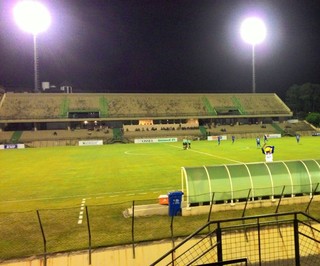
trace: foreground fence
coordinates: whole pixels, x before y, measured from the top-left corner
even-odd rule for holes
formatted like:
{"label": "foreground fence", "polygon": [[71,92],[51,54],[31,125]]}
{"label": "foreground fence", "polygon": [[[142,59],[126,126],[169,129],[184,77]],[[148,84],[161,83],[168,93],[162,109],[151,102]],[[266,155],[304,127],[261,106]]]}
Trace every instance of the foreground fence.
{"label": "foreground fence", "polygon": [[[135,216],[128,215],[133,206],[141,206],[149,204],[159,205],[156,200],[150,200],[146,201],[126,202],[116,204],[88,206],[82,205],[81,207],[57,209],[47,209],[23,212],[6,212],[0,213],[0,262],[6,261],[11,259],[28,257],[37,255],[43,256],[45,264],[48,255],[62,252],[82,250],[87,250],[89,255],[89,264],[91,257],[91,250],[103,247],[108,247],[125,244],[132,245],[132,257],[135,258],[135,248],[140,244],[149,241],[164,239],[171,239],[174,247],[176,237],[186,237],[200,228],[209,221],[218,219],[227,215],[234,217],[241,217],[252,215],[245,205],[243,210],[239,210],[224,212],[213,212],[211,207],[207,214],[192,216],[178,216],[170,217],[166,212],[165,215]],[[307,211],[312,215],[319,215],[320,209],[317,204],[311,205],[311,201],[301,205],[295,205],[291,207],[301,210]],[[279,203],[274,210],[268,209],[268,212],[278,212],[281,202],[279,199]],[[288,206],[282,206],[285,210]]]}
{"label": "foreground fence", "polygon": [[[60,252],[83,250],[90,250],[94,248],[115,246],[117,245],[128,244],[132,245],[134,257],[134,248],[141,242],[188,235],[206,222],[206,217],[175,217],[174,223],[171,224],[171,218],[167,215],[158,216],[132,217],[127,215],[129,209],[131,209],[133,204],[139,205],[156,203],[155,199],[149,201],[127,202],[115,204],[58,209],[49,209],[21,212],[6,212],[0,213],[0,262],[11,259],[27,257],[37,255],[44,256]],[[187,220],[188,226],[182,226]]]}

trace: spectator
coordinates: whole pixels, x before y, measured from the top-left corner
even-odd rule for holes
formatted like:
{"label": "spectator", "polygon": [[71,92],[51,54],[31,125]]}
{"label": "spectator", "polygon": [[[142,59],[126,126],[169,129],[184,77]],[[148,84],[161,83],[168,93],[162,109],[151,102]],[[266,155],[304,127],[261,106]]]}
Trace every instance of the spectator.
{"label": "spectator", "polygon": [[273,160],[274,146],[266,146],[266,144],[264,144],[264,145],[261,149],[263,154],[265,154],[265,158],[266,162],[272,162]]}

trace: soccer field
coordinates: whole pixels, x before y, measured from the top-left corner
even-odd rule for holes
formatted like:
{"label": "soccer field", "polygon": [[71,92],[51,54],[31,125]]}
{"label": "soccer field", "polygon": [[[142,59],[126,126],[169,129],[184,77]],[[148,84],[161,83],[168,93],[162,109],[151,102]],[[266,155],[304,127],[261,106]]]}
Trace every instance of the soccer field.
{"label": "soccer field", "polygon": [[[181,189],[181,167],[252,162],[264,162],[264,155],[256,146],[255,139],[238,139],[232,144],[231,140],[222,141],[220,146],[216,141],[193,141],[190,150],[183,150],[181,142],[154,144],[117,144],[100,146],[72,147],[58,147],[12,150],[0,150],[1,172],[0,185],[1,189],[0,200],[0,212],[9,211],[22,211],[51,208],[61,208],[78,206],[82,199],[86,198],[86,205],[118,203],[128,201],[146,199],[157,199],[160,194],[166,194],[170,191]],[[279,139],[269,139],[268,144],[275,146],[274,161],[309,159],[319,159],[320,137],[313,137],[302,137],[299,145],[293,137],[287,137]]]}

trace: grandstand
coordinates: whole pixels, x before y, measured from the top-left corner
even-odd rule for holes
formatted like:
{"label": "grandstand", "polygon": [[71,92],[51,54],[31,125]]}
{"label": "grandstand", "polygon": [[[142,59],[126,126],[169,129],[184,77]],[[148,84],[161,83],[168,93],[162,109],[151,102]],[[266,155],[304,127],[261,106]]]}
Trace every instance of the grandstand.
{"label": "grandstand", "polygon": [[2,143],[10,143],[13,139],[24,142],[56,140],[70,140],[98,138],[110,143],[113,139],[131,141],[135,138],[156,137],[177,137],[188,136],[194,138],[205,138],[209,135],[237,135],[237,137],[253,137],[257,134],[287,133],[292,135],[298,133],[302,135],[310,134],[314,129],[304,123],[296,125],[285,123],[292,116],[292,112],[275,93],[248,94],[227,94],[223,93],[207,94],[157,94],[127,93],[123,94],[107,93],[76,93],[72,94],[58,93],[4,93],[0,102],[0,139]]}
{"label": "grandstand", "polygon": [[[189,136],[198,137],[224,135],[235,135],[239,137],[253,137],[267,133],[280,133],[284,135],[308,134],[314,129],[304,122],[290,121],[292,114],[285,104],[274,94],[27,94],[6,93],[2,95],[0,102],[0,143],[24,143],[32,147],[67,145],[78,145],[79,140],[90,139],[103,139],[105,143],[143,138],[156,138],[161,136],[180,137]],[[184,240],[172,240],[177,236],[184,236],[178,231],[192,219],[179,220],[175,217],[177,225],[171,232],[172,244],[165,239],[160,242],[144,245],[149,240],[145,230],[152,232],[150,216],[145,221],[140,217],[134,222],[139,226],[133,227],[134,223],[122,217],[124,205],[128,211],[127,203],[120,203],[119,207],[100,205],[107,212],[100,212],[100,206],[91,206],[86,210],[89,241],[84,237],[87,226],[77,227],[74,234],[65,233],[51,226],[51,222],[60,228],[72,230],[64,216],[74,216],[73,209],[78,215],[79,207],[51,211],[45,210],[37,211],[39,223],[44,218],[45,236],[50,236],[44,242],[43,255],[38,241],[26,241],[30,236],[40,234],[37,224],[35,233],[30,234],[29,228],[33,227],[25,213],[18,213],[16,218],[10,213],[3,219],[8,227],[3,227],[6,234],[4,255],[10,257],[14,244],[10,244],[13,233],[18,239],[18,246],[38,245],[40,248],[26,254],[42,254],[44,258],[33,256],[39,261],[39,265],[46,265],[55,260],[57,265],[62,265],[60,257],[52,252],[62,250],[58,243],[70,239],[76,243],[89,242],[88,253],[77,251],[82,257],[77,261],[69,255],[63,255],[73,265],[92,265],[98,265],[97,257],[111,265],[123,265],[125,261],[132,261],[132,265],[157,265],[186,265],[196,264],[201,265],[220,265],[241,262],[250,265],[293,265],[294,260],[308,261],[313,266],[319,261],[319,221],[301,213],[277,214],[270,215],[236,218],[223,221],[217,220],[217,213],[213,214],[215,220],[209,222]],[[237,165],[217,165],[209,167],[192,167],[185,170],[189,190],[184,194],[187,199],[186,211],[188,215],[199,214],[201,210],[218,210],[217,203],[233,203],[227,207],[242,209],[244,215],[251,197],[253,206],[264,207],[262,200],[269,197],[273,200],[264,203],[274,206],[283,202],[297,203],[300,198],[294,196],[309,195],[311,199],[304,198],[309,202],[308,209],[314,195],[318,196],[317,190],[319,183],[311,183],[311,176],[318,177],[319,168],[310,168],[305,167],[310,161],[302,160],[294,162],[279,162],[271,163],[267,166],[263,163],[252,163]],[[121,233],[120,228],[125,228],[129,231],[131,222],[132,231],[142,227],[143,238],[135,233],[132,248],[133,258],[130,257],[130,247],[121,253],[122,247],[113,247],[108,249],[108,255],[99,254],[97,249],[107,244],[100,242],[100,238],[112,239],[111,228],[119,229],[116,234],[126,237],[126,233]],[[91,231],[89,221],[89,212],[93,220],[102,220],[103,231],[98,231],[97,223],[91,223],[93,234],[93,243],[91,247]],[[14,230],[7,230],[12,223],[14,219],[24,234]],[[227,187],[237,183],[237,190],[232,188],[229,197]],[[63,172],[63,182],[67,183],[68,173]],[[71,245],[67,250],[79,250],[78,246]],[[221,176],[227,178],[215,178],[216,168]],[[114,216],[114,210],[121,215],[121,220]],[[71,191],[78,195],[71,181]],[[279,221],[278,217],[285,216],[287,221]],[[156,231],[165,227],[155,224]],[[227,209],[225,204],[220,204],[220,209]],[[109,224],[116,219],[116,227]],[[275,221],[264,221],[274,216]],[[300,233],[300,243],[291,239],[297,239]],[[127,242],[121,239],[121,243],[130,243],[131,237]],[[50,182],[46,181],[51,188],[55,186]],[[274,172],[274,184],[270,176]],[[117,174],[112,175],[112,179],[117,179]],[[314,223],[305,223],[306,218]],[[76,176],[72,169],[70,176]],[[160,206],[167,213],[168,208]],[[94,176],[89,176],[94,184]],[[86,159],[91,156],[86,152]],[[137,207],[134,215],[138,216]],[[23,173],[22,178],[28,180]],[[119,260],[119,264],[111,263]],[[88,172],[83,175],[92,175]],[[304,182],[309,182],[307,187]]]}
{"label": "grandstand", "polygon": [[[101,120],[120,119],[155,118],[153,119],[165,118],[185,118],[194,117],[201,118],[248,117],[283,117],[291,117],[292,113],[276,94],[142,94],[138,93],[132,94],[63,94],[43,93],[39,94],[21,93],[6,93],[3,97],[0,110],[1,120],[37,121],[42,122],[71,118],[76,118],[81,114],[87,114],[90,119],[89,113],[99,112],[99,116],[94,118]],[[73,117],[69,113],[77,115]]]}

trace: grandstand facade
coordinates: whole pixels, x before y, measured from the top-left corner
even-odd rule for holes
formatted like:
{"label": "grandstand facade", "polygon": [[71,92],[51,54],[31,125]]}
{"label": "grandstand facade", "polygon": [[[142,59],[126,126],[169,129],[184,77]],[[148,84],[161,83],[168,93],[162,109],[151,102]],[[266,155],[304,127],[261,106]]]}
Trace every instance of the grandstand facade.
{"label": "grandstand facade", "polygon": [[285,129],[270,125],[277,123],[281,125],[285,121],[292,117],[292,112],[276,94],[272,93],[252,94],[165,94],[127,93],[123,94],[111,93],[75,93],[71,94],[61,93],[4,93],[0,102],[0,119],[1,141],[6,143],[16,141],[45,140],[54,138],[67,139],[101,138],[105,140],[116,138],[124,138],[131,140],[136,137],[157,136],[177,136],[188,135],[196,137],[204,137],[208,135],[217,135],[221,131],[225,134],[236,134],[240,129],[239,125],[245,126],[251,125],[251,129],[245,129],[253,134],[269,131],[275,133]]}

